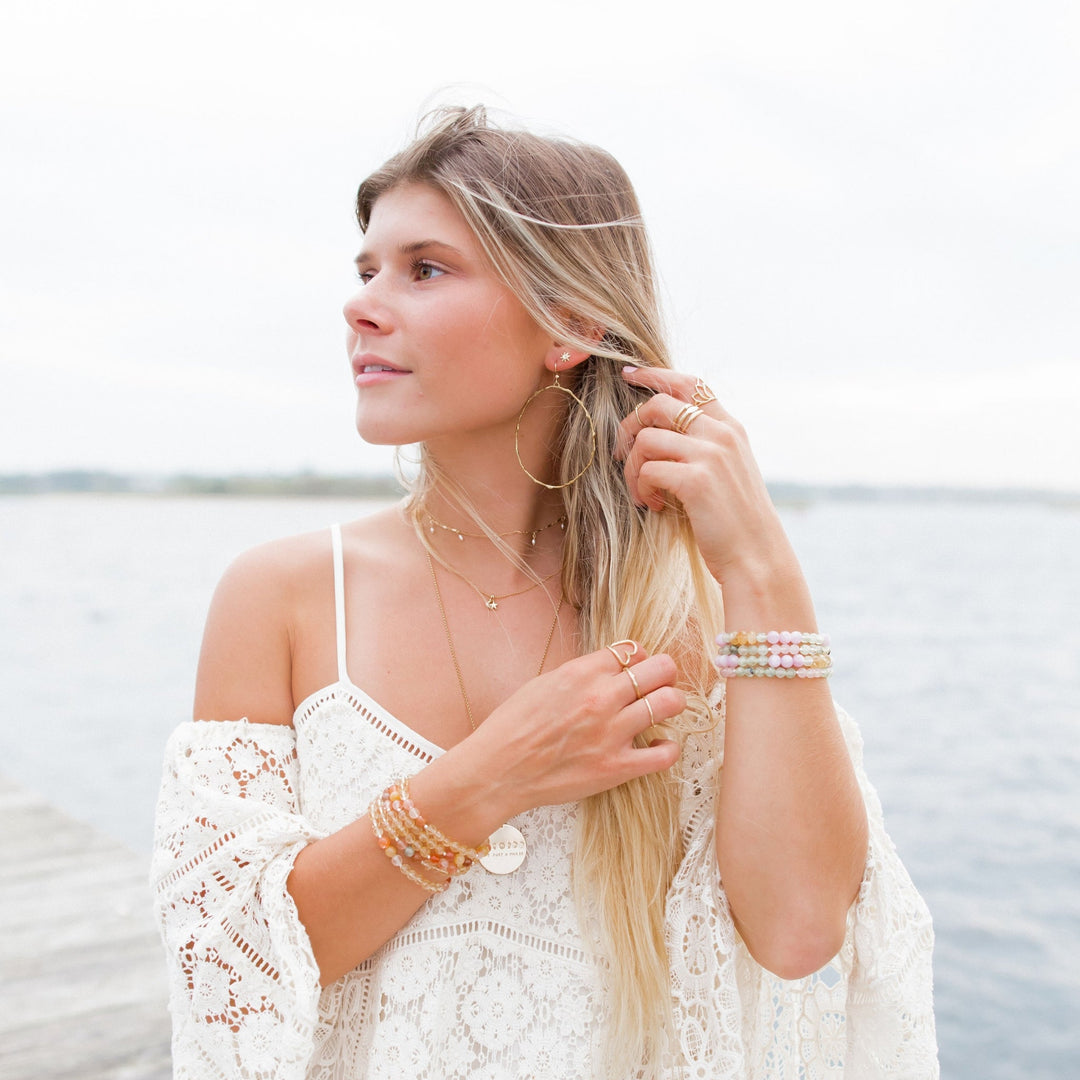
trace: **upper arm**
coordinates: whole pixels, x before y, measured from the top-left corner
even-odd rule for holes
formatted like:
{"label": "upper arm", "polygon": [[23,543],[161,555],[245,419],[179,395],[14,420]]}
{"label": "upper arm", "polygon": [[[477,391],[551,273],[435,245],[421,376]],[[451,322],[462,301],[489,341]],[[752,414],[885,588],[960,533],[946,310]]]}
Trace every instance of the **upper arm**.
{"label": "upper arm", "polygon": [[226,570],[211,601],[199,659],[194,706],[194,719],[233,720],[245,717],[254,723],[290,724],[293,716],[291,627],[292,591],[286,553],[279,543],[256,548],[240,556]]}

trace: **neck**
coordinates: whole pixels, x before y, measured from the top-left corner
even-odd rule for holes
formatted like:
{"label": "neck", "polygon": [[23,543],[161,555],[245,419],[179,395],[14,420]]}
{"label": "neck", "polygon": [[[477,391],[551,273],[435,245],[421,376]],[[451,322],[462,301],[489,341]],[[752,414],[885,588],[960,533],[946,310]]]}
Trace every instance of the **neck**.
{"label": "neck", "polygon": [[423,510],[442,523],[467,533],[479,531],[475,522],[454,494],[455,487],[488,528],[499,534],[527,534],[548,524],[563,514],[563,502],[560,491],[547,489],[533,482],[522,470],[514,453],[512,435],[507,440],[505,434],[500,438],[428,444],[427,452],[440,478],[425,499]]}

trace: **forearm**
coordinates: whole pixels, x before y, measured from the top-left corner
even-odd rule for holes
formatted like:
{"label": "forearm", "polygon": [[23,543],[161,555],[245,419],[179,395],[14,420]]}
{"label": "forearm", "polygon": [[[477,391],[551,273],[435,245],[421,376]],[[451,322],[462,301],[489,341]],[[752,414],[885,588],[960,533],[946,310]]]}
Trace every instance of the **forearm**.
{"label": "forearm", "polygon": [[[727,715],[723,774],[718,801],[716,844],[723,884],[738,928],[751,953],[768,969],[789,977],[810,973],[826,961],[841,944],[847,910],[857,892],[866,859],[866,813],[825,679],[730,679],[727,683]],[[728,630],[817,630],[808,588],[785,540],[766,562],[727,576],[724,587],[725,624]]]}
{"label": "forearm", "polygon": [[[328,837],[309,844],[297,857],[287,884],[310,940],[324,987],[339,978],[367,958],[401,929],[432,896],[395,867],[376,842],[368,813]],[[426,818],[456,840],[474,848],[503,823],[497,803],[476,785],[461,782],[468,770],[457,768],[454,759],[461,756],[460,748],[435,761],[411,780],[409,793]],[[423,873],[434,882],[441,876]],[[485,872],[475,867],[471,873]]]}

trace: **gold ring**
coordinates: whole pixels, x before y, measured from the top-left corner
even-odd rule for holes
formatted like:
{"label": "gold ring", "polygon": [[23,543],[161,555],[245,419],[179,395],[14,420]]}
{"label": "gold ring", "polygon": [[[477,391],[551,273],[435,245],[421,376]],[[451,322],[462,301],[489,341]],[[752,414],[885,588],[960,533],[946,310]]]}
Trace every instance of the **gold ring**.
{"label": "gold ring", "polygon": [[700,377],[696,379],[694,394],[691,397],[691,402],[698,406],[703,406],[717,399],[715,394]]}
{"label": "gold ring", "polygon": [[676,415],[672,422],[672,429],[678,433],[682,434],[686,434],[690,425],[695,419],[703,414],[701,409],[696,405],[692,404],[688,404]]}
{"label": "gold ring", "polygon": [[633,672],[630,667],[624,667],[624,671],[630,679],[633,686],[636,700],[641,700],[643,696],[641,693],[639,685]]}
{"label": "gold ring", "polygon": [[[628,668],[631,660],[639,649],[637,643],[629,639],[624,639],[610,644],[605,647],[615,658],[622,668]],[[617,650],[625,645],[630,647],[623,657]]]}
{"label": "gold ring", "polygon": [[640,424],[643,429],[648,426],[643,420],[640,415],[639,410],[640,406],[640,402],[634,405],[633,409],[634,413]]}
{"label": "gold ring", "polygon": [[640,700],[646,705],[650,718],[650,725],[655,727],[656,723],[655,716],[651,705],[647,696],[643,696]]}

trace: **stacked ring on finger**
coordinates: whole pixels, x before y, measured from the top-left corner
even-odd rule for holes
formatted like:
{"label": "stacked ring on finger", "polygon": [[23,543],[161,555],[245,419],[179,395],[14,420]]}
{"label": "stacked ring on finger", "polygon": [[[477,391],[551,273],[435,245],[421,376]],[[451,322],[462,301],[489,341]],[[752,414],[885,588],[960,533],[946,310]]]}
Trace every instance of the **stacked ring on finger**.
{"label": "stacked ring on finger", "polygon": [[672,429],[680,434],[686,434],[691,423],[697,418],[703,414],[702,410],[695,404],[688,404],[676,415],[672,422]]}
{"label": "stacked ring on finger", "polygon": [[[655,715],[647,695],[643,695],[639,698],[645,705],[649,713],[651,726],[656,726],[656,722]],[[627,669],[627,670],[629,674],[629,669]]]}
{"label": "stacked ring on finger", "polygon": [[623,668],[624,672],[629,678],[633,686],[636,700],[642,700],[643,696],[640,689],[638,682],[631,668],[628,666]]}

